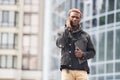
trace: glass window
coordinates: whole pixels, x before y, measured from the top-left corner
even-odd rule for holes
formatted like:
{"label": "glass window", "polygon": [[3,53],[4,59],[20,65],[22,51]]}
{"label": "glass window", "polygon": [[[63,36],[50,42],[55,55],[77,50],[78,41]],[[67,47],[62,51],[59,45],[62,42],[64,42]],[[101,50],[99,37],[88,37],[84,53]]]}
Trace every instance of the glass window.
{"label": "glass window", "polygon": [[39,21],[38,23],[39,20],[37,12],[36,14],[34,13],[25,13],[24,16],[24,25],[23,32],[28,34],[32,33],[37,34],[39,29],[38,30],[39,26]]}
{"label": "glass window", "polygon": [[103,16],[99,18],[99,25],[105,25],[105,16]]}
{"label": "glass window", "polygon": [[11,4],[15,4],[17,0],[0,0],[0,4],[6,4],[4,5],[8,4],[6,5]]}
{"label": "glass window", "polygon": [[[16,68],[16,62],[15,58],[17,57],[13,56],[8,55],[10,56],[5,55],[1,55],[3,56],[0,56],[0,68]],[[14,65],[15,65],[15,66],[14,67]]]}
{"label": "glass window", "polygon": [[27,5],[27,4],[30,5],[32,4],[32,0],[24,0],[24,4]]}
{"label": "glass window", "polygon": [[7,39],[8,41],[8,37],[7,33],[3,33],[1,39],[2,37],[2,43],[1,41],[2,45],[2,48],[7,48],[7,41],[8,43]]}
{"label": "glass window", "polygon": [[37,56],[25,55],[23,55],[23,61],[22,66],[23,70],[36,70],[37,68]]}
{"label": "glass window", "polygon": [[107,21],[108,25],[109,23],[113,23],[114,21],[114,14],[109,14],[108,17]]}
{"label": "glass window", "polygon": [[23,61],[22,65],[23,69],[26,69],[33,70],[37,69],[37,54],[38,48],[37,48],[38,46],[37,42],[38,44],[38,40],[37,35],[28,34],[24,34],[23,37]]}
{"label": "glass window", "polygon": [[98,5],[99,4],[100,13],[104,13],[106,9],[106,0],[99,0],[98,3],[99,1]]}
{"label": "glass window", "polygon": [[97,19],[96,18],[92,20],[92,27],[96,27],[97,25]]}
{"label": "glass window", "polygon": [[109,31],[107,34],[107,60],[112,60],[113,58],[113,31]]}
{"label": "glass window", "polygon": [[22,64],[22,68],[24,69],[28,69],[29,68],[28,64],[29,65],[28,61],[29,61],[28,57],[23,56],[22,61],[23,59]]}
{"label": "glass window", "polygon": [[104,76],[100,76],[99,78],[98,76],[98,80],[104,80]]}
{"label": "glass window", "polygon": [[103,74],[105,70],[105,68],[104,64],[98,64],[98,72],[99,74]]}
{"label": "glass window", "polygon": [[90,28],[90,21],[86,21],[85,24],[85,28],[88,29]]}
{"label": "glass window", "polygon": [[18,17],[17,12],[11,11],[0,11],[0,26],[3,27],[3,26],[8,27],[12,27],[16,26],[17,20],[17,15]]}
{"label": "glass window", "polygon": [[91,66],[91,73],[92,75],[96,74],[96,66],[92,65],[94,66]]}
{"label": "glass window", "polygon": [[113,11],[114,9],[114,5],[115,1],[114,3],[115,0],[108,0],[108,11]]}
{"label": "glass window", "polygon": [[106,76],[106,80],[114,80],[113,77],[113,75],[108,75],[110,76]]}
{"label": "glass window", "polygon": [[120,12],[116,13],[116,21],[119,22],[120,20]]}
{"label": "glass window", "polygon": [[17,46],[16,43],[17,45],[16,41],[17,35],[12,33],[0,33],[0,48],[11,49],[17,48],[15,47]]}
{"label": "glass window", "polygon": [[5,68],[6,66],[6,56],[1,56],[1,61],[0,59],[1,63],[1,68]]}
{"label": "glass window", "polygon": [[106,72],[108,73],[112,73],[113,71],[113,63],[109,63],[107,64],[106,65]]}
{"label": "glass window", "polygon": [[[95,51],[98,44],[97,41],[98,43],[97,36],[98,35],[92,35],[91,39],[95,49]],[[92,62],[96,62],[96,55],[92,60]]]}
{"label": "glass window", "polygon": [[93,15],[96,15],[97,13],[97,8],[96,3],[97,5],[96,1],[98,0],[92,0],[93,2],[93,7],[92,5],[93,11]]}
{"label": "glass window", "polygon": [[13,64],[13,57],[11,56],[7,56],[7,66],[8,68],[12,68]]}
{"label": "glass window", "polygon": [[115,72],[120,72],[120,62],[116,62],[115,65]]}
{"label": "glass window", "polygon": [[115,80],[119,80],[120,79],[120,75],[115,75]]}
{"label": "glass window", "polygon": [[104,53],[105,41],[105,33],[100,33],[99,36],[99,55],[98,53],[99,57],[99,61],[104,61]]}
{"label": "glass window", "polygon": [[117,6],[116,4],[118,10],[119,8],[120,10],[120,0],[117,0]]}
{"label": "glass window", "polygon": [[89,80],[97,80],[97,78],[95,77],[90,77]]}
{"label": "glass window", "polygon": [[36,69],[37,67],[37,57],[30,57],[29,64],[29,68],[32,69]]}
{"label": "glass window", "polygon": [[116,59],[120,59],[120,29],[119,29],[117,30],[116,31]]}

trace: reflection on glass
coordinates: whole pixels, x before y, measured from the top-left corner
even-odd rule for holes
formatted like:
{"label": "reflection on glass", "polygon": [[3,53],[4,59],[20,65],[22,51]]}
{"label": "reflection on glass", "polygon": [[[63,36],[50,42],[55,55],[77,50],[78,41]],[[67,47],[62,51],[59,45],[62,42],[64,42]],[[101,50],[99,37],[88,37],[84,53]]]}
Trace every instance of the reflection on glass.
{"label": "reflection on glass", "polygon": [[98,0],[98,5],[100,13],[104,13],[106,9],[106,0]]}
{"label": "reflection on glass", "polygon": [[113,71],[113,63],[109,63],[107,64],[106,65],[106,72],[108,73],[112,73]]}
{"label": "reflection on glass", "polygon": [[28,34],[33,33],[35,34],[38,33],[38,25],[39,27],[38,23],[39,24],[38,20],[39,22],[38,18],[39,20],[38,15],[39,14],[29,13],[25,13],[24,16],[24,23],[23,32]]}
{"label": "reflection on glass", "polygon": [[115,65],[115,72],[120,72],[120,62],[116,62]]}
{"label": "reflection on glass", "polygon": [[115,0],[108,0],[108,11],[110,11],[114,10],[114,4]]}
{"label": "reflection on glass", "polygon": [[117,30],[116,31],[116,59],[120,59],[120,29],[119,29]]}
{"label": "reflection on glass", "polygon": [[92,76],[94,74],[96,74],[96,66],[92,65],[94,66],[91,66],[91,72]]}
{"label": "reflection on glass", "polygon": [[1,63],[0,63],[2,68],[5,68],[6,66],[6,56],[1,56],[1,61],[0,59]]}
{"label": "reflection on glass", "polygon": [[17,47],[16,38],[17,38],[16,34],[10,33],[1,33],[0,36],[0,48],[11,49],[16,48]]}
{"label": "reflection on glass", "polygon": [[118,10],[119,8],[120,10],[120,0],[117,0],[117,6],[116,4]]}
{"label": "reflection on glass", "polygon": [[105,70],[104,65],[105,64],[99,64],[98,67],[98,72],[99,74],[103,74]]}
{"label": "reflection on glass", "polygon": [[110,76],[107,76],[106,80],[114,80],[113,77],[113,75],[108,75]]}
{"label": "reflection on glass", "polygon": [[99,25],[105,25],[105,16],[103,16],[99,18]]}
{"label": "reflection on glass", "polygon": [[16,68],[16,56],[6,55],[0,55],[0,68]]}
{"label": "reflection on glass", "polygon": [[110,14],[109,13],[107,23],[110,24],[108,23],[113,23],[114,21],[114,14]]}
{"label": "reflection on glass", "polygon": [[0,0],[0,6],[2,4],[7,5],[11,5],[16,4],[17,0]]}
{"label": "reflection on glass", "polygon": [[[98,35],[92,35],[91,39],[95,49],[95,51],[98,44],[97,43],[97,37],[96,36]],[[92,60],[92,62],[96,62],[96,55]]]}
{"label": "reflection on glass", "polygon": [[99,78],[98,76],[98,80],[104,80],[104,76],[100,76]]}
{"label": "reflection on glass", "polygon": [[119,22],[120,22],[120,12],[116,13],[116,21]]}
{"label": "reflection on glass", "polygon": [[12,59],[13,61],[13,57],[11,56],[7,56],[7,66],[8,68],[12,68],[13,63]]}
{"label": "reflection on glass", "polygon": [[113,31],[109,31],[107,34],[107,60],[112,60],[113,58]]}
{"label": "reflection on glass", "polygon": [[96,18],[92,20],[92,27],[96,27],[97,25],[97,19]]}
{"label": "reflection on glass", "polygon": [[105,34],[104,33],[100,33],[99,36],[99,61],[104,61],[104,53],[105,41]]}
{"label": "reflection on glass", "polygon": [[97,8],[96,3],[97,5],[96,1],[98,0],[92,0],[93,2],[92,1],[93,5],[92,7],[93,9],[93,15],[96,15],[97,13]]}
{"label": "reflection on glass", "polygon": [[115,80],[119,80],[120,78],[120,73],[119,75],[115,75]]}
{"label": "reflection on glass", "polygon": [[90,21],[86,21],[85,24],[85,28],[88,28],[86,29],[90,28]]}
{"label": "reflection on glass", "polygon": [[18,17],[17,12],[11,11],[0,11],[0,27],[5,27],[3,26],[8,27],[12,27],[16,26],[17,20],[17,15]]}

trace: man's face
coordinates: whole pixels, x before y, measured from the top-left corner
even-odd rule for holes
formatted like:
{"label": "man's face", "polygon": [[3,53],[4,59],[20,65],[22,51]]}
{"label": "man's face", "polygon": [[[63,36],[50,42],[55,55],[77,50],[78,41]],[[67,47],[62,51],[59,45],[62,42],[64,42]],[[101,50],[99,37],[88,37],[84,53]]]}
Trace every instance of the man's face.
{"label": "man's face", "polygon": [[80,21],[80,14],[76,12],[71,12],[70,15],[70,21],[72,26],[74,27],[78,26],[78,25]]}

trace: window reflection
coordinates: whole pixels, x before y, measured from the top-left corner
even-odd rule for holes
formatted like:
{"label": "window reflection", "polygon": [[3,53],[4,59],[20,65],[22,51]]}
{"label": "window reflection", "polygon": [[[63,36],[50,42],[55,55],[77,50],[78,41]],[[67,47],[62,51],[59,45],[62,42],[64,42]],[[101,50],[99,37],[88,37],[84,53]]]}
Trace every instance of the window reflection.
{"label": "window reflection", "polygon": [[25,13],[24,16],[24,23],[23,32],[27,34],[32,33],[36,34],[37,32],[38,34],[38,28],[39,24],[38,26],[39,22],[38,23],[39,19],[38,21],[39,18],[37,12],[36,14],[34,13]]}
{"label": "window reflection", "polygon": [[17,40],[17,35],[12,33],[0,33],[0,48],[5,49],[12,49],[17,48],[17,42],[16,44]]}
{"label": "window reflection", "polygon": [[99,74],[103,74],[105,70],[104,64],[98,64],[98,72]]}
{"label": "window reflection", "polygon": [[107,34],[107,60],[112,60],[113,58],[113,31],[109,31]]}
{"label": "window reflection", "polygon": [[108,23],[113,23],[114,21],[114,14],[110,14],[109,13],[107,23],[110,24]]}
{"label": "window reflection", "polygon": [[108,73],[112,73],[113,71],[113,63],[109,63],[107,64],[106,65],[106,72]]}
{"label": "window reflection", "polygon": [[120,12],[116,13],[116,21],[119,22],[120,22]]}
{"label": "window reflection", "polygon": [[96,27],[97,25],[97,19],[96,18],[92,20],[92,27]]}
{"label": "window reflection", "polygon": [[12,56],[8,55],[10,56],[6,55],[0,55],[0,68],[16,68],[17,64],[16,56]]}
{"label": "window reflection", "polygon": [[117,30],[116,31],[116,59],[120,59],[120,29],[119,29]]}
{"label": "window reflection", "polygon": [[16,4],[17,0],[0,0],[0,4],[9,5],[11,5]]}
{"label": "window reflection", "polygon": [[104,53],[105,41],[105,33],[100,33],[99,36],[99,61],[104,61]]}
{"label": "window reflection", "polygon": [[117,6],[116,4],[118,10],[119,8],[120,10],[120,0],[117,0]]}
{"label": "window reflection", "polygon": [[99,25],[105,25],[105,16],[101,16],[103,17],[100,17],[99,21]]}
{"label": "window reflection", "polygon": [[11,11],[0,11],[0,27],[4,27],[2,26],[8,27],[12,27],[16,26],[17,21],[16,23],[17,19],[17,12]]}
{"label": "window reflection", "polygon": [[115,72],[120,72],[120,62],[116,62],[115,65]]}
{"label": "window reflection", "polygon": [[114,1],[116,0],[108,0],[108,11],[110,11],[114,10]]}

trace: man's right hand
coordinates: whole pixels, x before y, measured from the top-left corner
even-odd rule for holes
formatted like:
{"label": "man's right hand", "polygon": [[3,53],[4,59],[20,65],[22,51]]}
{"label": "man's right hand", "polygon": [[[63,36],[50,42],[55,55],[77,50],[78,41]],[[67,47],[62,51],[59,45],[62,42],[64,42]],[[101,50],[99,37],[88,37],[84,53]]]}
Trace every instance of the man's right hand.
{"label": "man's right hand", "polygon": [[70,20],[69,16],[66,21],[66,26],[69,30],[71,27]]}

